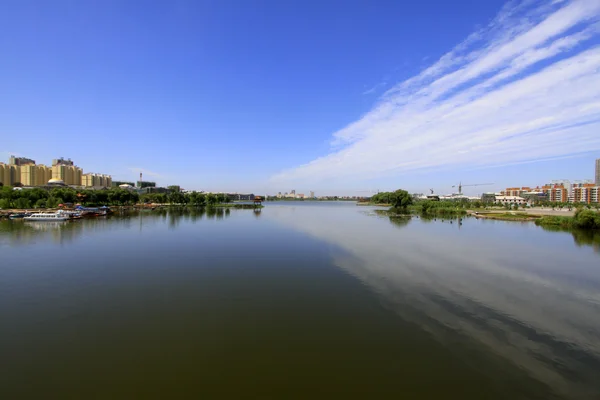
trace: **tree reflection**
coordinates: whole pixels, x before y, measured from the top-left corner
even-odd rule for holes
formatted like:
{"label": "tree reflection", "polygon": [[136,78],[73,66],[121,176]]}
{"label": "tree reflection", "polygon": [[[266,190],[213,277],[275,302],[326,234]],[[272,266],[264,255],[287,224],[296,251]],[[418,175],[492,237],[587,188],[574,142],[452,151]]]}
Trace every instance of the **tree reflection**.
{"label": "tree reflection", "polygon": [[600,253],[600,232],[594,231],[575,230],[571,232],[573,236],[575,243],[579,246],[591,246],[596,252]]}
{"label": "tree reflection", "polygon": [[541,226],[543,230],[554,232],[566,232],[570,233],[573,237],[575,244],[580,247],[587,246],[591,246],[594,250],[596,252],[600,253],[600,232],[592,230],[588,230],[574,229],[564,228],[557,226]]}
{"label": "tree reflection", "polygon": [[398,227],[404,227],[409,224],[412,219],[411,217],[401,216],[390,216],[389,219],[392,224]]}

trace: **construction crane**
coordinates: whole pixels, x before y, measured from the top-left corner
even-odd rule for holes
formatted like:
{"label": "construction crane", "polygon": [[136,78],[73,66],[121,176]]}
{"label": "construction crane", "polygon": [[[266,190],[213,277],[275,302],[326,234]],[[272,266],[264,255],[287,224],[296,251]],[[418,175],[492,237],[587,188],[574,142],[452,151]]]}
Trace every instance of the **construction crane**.
{"label": "construction crane", "polygon": [[458,186],[458,194],[461,195],[462,193],[462,187],[470,186],[474,186],[491,185],[495,183],[488,183],[472,184],[468,184],[462,185],[462,183],[459,183],[459,185],[454,185],[452,186],[453,188],[457,186]]}
{"label": "construction crane", "polygon": [[434,194],[434,189],[431,188],[429,189],[432,195]]}

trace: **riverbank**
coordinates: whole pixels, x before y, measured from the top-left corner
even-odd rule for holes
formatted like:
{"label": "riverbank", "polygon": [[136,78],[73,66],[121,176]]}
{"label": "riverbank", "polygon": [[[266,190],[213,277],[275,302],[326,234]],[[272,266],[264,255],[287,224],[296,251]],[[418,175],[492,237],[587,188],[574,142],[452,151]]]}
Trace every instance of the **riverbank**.
{"label": "riverbank", "polygon": [[478,219],[487,219],[509,221],[535,221],[543,216],[538,215],[534,215],[520,212],[488,212],[468,211],[467,215],[473,216]]}
{"label": "riverbank", "polygon": [[[258,205],[247,203],[221,203],[221,204],[198,206],[182,204],[150,204],[138,205],[110,206],[111,210],[118,212],[161,209],[173,207],[183,207],[206,208],[219,208],[242,209],[251,209],[264,208],[264,205]],[[0,218],[8,218],[9,214],[28,212],[39,213],[37,212],[52,213],[56,212],[59,210],[73,210],[69,208],[58,208],[15,208],[0,210]]]}
{"label": "riverbank", "polygon": [[554,210],[546,208],[536,207],[512,211],[503,209],[496,209],[478,210],[480,209],[467,210],[467,215],[475,216],[476,218],[500,220],[511,221],[535,221],[544,217],[560,217],[571,218],[575,216],[575,210]]}

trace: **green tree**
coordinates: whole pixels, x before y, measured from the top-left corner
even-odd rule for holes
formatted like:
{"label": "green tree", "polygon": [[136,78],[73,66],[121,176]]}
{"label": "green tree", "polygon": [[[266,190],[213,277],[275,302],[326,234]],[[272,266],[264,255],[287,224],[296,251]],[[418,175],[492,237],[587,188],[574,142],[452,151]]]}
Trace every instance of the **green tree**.
{"label": "green tree", "polygon": [[207,193],[209,194],[206,194],[206,203],[208,206],[212,206],[216,204],[217,203],[217,199],[215,195],[211,193]]}
{"label": "green tree", "polygon": [[406,211],[409,206],[413,204],[413,199],[411,195],[407,191],[400,189],[398,189],[389,196],[392,207],[398,210]]}
{"label": "green tree", "polygon": [[185,201],[184,195],[182,193],[178,192],[171,192],[168,196],[169,202],[172,204],[183,204]]}

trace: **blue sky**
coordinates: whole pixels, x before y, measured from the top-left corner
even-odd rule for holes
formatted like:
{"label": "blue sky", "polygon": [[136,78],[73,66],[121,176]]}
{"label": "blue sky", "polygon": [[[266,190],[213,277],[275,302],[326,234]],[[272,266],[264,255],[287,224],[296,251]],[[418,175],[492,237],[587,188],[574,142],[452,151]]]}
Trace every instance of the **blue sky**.
{"label": "blue sky", "polygon": [[451,192],[453,183],[495,182],[486,191],[514,185],[537,185],[553,179],[593,179],[593,160],[600,156],[600,3],[596,0],[534,1],[298,1],[41,1],[11,0],[0,3],[0,160],[6,161],[9,154],[28,156],[43,164],[61,156],[72,158],[86,172],[110,173],[117,180],[135,180],[140,171],[161,185],[178,184],[187,189],[215,191],[252,191],[258,193],[285,191],[356,194],[366,190],[406,188],[411,191]]}

